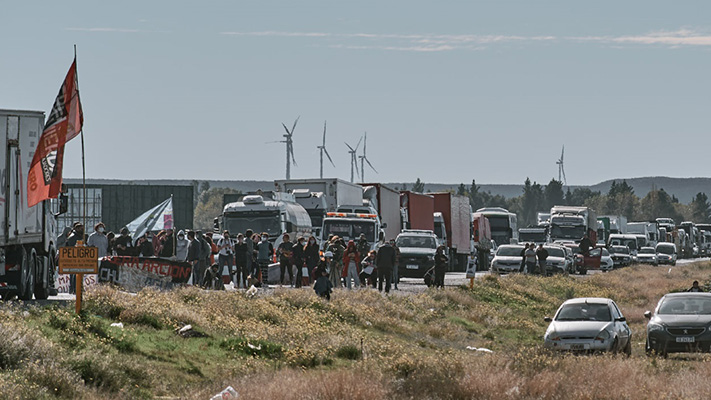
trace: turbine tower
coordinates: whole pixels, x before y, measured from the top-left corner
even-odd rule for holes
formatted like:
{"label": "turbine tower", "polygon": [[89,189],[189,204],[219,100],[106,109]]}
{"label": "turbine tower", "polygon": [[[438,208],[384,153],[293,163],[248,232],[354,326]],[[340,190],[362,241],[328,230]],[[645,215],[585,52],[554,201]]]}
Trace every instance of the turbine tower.
{"label": "turbine tower", "polygon": [[365,176],[364,163],[367,163],[370,168],[375,172],[378,173],[378,172],[373,166],[367,158],[366,150],[367,142],[367,132],[365,132],[363,143],[364,144],[362,156],[359,157],[361,162],[361,180],[364,184],[365,182]]}
{"label": "turbine tower", "polygon": [[291,177],[291,164],[293,163],[294,166],[297,166],[294,155],[293,148],[293,142],[292,138],[294,131],[296,125],[300,117],[300,115],[294,122],[294,123],[290,131],[283,122],[282,125],[287,133],[283,135],[285,138],[285,140],[279,142],[282,143],[286,143],[286,178],[288,181]]}
{"label": "turbine tower", "polygon": [[349,153],[351,157],[351,175],[350,182],[355,182],[354,177],[354,171],[356,175],[360,175],[357,165],[357,150],[362,140],[362,136],[359,140],[358,144],[354,148],[351,146],[346,142],[344,142],[349,149]]}
{"label": "turbine tower", "polygon": [[563,144],[561,156],[559,160],[557,160],[556,164],[558,165],[559,169],[559,177],[558,181],[560,182],[564,182],[564,185],[567,185],[567,180],[565,175],[564,166],[564,146]]}
{"label": "turbine tower", "polygon": [[321,146],[317,146],[317,147],[320,151],[320,178],[323,179],[323,172],[324,152],[331,164],[335,167],[335,165],[332,160],[332,159],[327,151],[325,146],[326,140],[326,120],[324,123],[323,141]]}

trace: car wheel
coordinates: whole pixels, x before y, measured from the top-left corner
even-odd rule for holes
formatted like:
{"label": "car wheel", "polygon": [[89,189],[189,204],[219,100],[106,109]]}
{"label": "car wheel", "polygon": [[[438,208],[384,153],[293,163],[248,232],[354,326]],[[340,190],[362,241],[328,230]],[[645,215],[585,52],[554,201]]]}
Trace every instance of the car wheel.
{"label": "car wheel", "polygon": [[628,340],[624,349],[624,354],[628,357],[630,357],[632,353],[631,343],[632,341],[632,337],[631,334],[628,338]]}

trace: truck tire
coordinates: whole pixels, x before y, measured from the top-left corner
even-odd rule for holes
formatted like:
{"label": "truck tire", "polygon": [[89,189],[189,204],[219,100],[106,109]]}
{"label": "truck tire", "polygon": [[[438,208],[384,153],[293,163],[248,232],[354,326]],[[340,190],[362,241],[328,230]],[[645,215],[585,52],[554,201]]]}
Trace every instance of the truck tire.
{"label": "truck tire", "polygon": [[36,253],[33,248],[31,255],[28,256],[26,249],[23,247],[21,250],[21,273],[18,297],[22,300],[31,300],[33,296],[35,271],[34,267],[36,262]]}
{"label": "truck tire", "polygon": [[[36,299],[41,300],[46,300],[50,294],[50,289],[53,285],[54,275],[54,249],[52,247],[47,256],[41,256],[37,257],[37,271],[41,271],[40,276],[44,278],[35,283],[34,294]],[[47,284],[43,282],[45,275],[46,276]],[[47,267],[45,270],[45,260]]]}

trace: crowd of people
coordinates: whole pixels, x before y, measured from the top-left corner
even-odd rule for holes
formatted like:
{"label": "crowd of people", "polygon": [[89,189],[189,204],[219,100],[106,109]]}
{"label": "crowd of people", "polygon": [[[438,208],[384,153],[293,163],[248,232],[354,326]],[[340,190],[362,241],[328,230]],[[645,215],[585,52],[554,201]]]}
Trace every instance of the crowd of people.
{"label": "crowd of people", "polygon": [[[374,251],[363,233],[357,240],[346,241],[335,235],[331,235],[319,246],[315,237],[298,237],[293,242],[289,234],[283,234],[281,243],[275,249],[267,233],[256,233],[251,230],[234,235],[224,230],[220,236],[209,232],[179,230],[176,236],[173,229],[167,229],[156,232],[147,232],[134,240],[125,226],[118,235],[107,231],[103,222],[96,223],[93,234],[86,236],[82,222],[77,222],[60,238],[64,246],[75,246],[78,240],[84,240],[87,245],[98,248],[99,257],[116,256],[158,257],[191,263],[192,269],[192,284],[210,289],[224,289],[222,278],[226,271],[235,288],[248,288],[253,285],[262,286],[268,284],[268,265],[278,262],[280,267],[278,284],[299,287],[312,285],[318,295],[329,299],[333,288],[351,288],[371,287],[387,293],[398,284],[397,268],[399,253],[394,240],[386,241],[381,233]],[[444,268],[435,268],[435,284],[443,286]],[[446,255],[437,258],[443,266],[446,262]]]}

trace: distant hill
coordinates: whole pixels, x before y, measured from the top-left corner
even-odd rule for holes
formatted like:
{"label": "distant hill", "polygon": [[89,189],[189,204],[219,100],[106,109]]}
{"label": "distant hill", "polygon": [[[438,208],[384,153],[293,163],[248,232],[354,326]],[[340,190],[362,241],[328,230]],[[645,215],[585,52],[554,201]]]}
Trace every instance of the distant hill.
{"label": "distant hill", "polygon": [[[683,203],[689,203],[697,193],[702,192],[711,195],[711,178],[683,178],[661,177],[643,177],[639,178],[627,178],[613,179],[620,183],[623,179],[634,188],[636,196],[643,197],[654,188],[662,188],[668,193],[675,196]],[[222,180],[208,181],[211,187],[233,188],[244,193],[256,191],[260,189],[265,191],[272,190],[274,186],[273,181]],[[173,180],[169,179],[153,180],[124,180],[88,179],[86,183],[151,185],[191,185],[193,180]],[[495,195],[501,195],[507,198],[513,198],[521,195],[523,191],[523,185],[509,184],[480,184],[481,190],[490,192]],[[429,192],[456,190],[460,184],[434,183],[425,183],[425,190]],[[591,186],[570,186],[571,190],[580,187],[586,187],[592,190],[607,193],[611,186],[613,180],[608,180]],[[385,184],[393,188],[401,189],[405,187],[409,188],[413,187],[413,182],[391,182]],[[70,183],[79,183],[80,179],[65,179]],[[468,186],[471,182],[464,182]]]}

